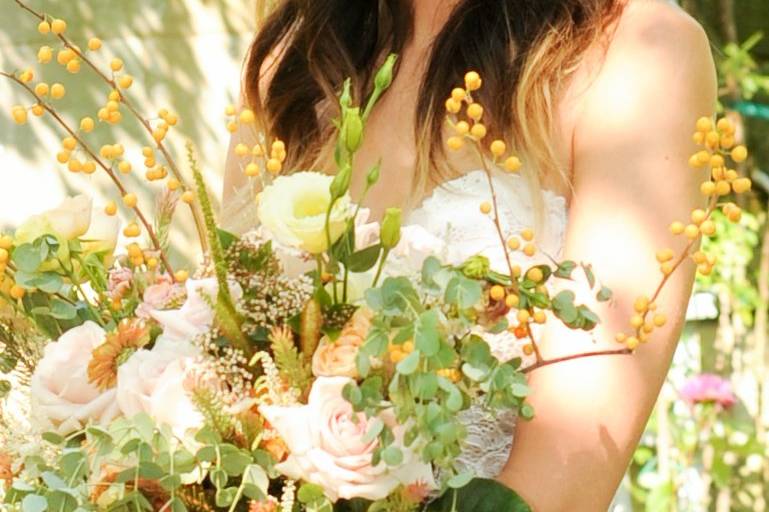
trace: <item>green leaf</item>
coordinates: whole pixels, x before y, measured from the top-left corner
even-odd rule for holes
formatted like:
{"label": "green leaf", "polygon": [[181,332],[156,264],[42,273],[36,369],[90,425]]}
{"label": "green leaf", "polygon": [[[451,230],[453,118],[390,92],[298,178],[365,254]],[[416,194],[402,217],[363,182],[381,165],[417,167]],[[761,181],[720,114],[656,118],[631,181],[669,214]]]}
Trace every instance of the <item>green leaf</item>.
{"label": "green leaf", "polygon": [[361,439],[361,443],[368,444],[372,442],[377,438],[384,428],[384,424],[381,419],[375,418],[365,435]]}
{"label": "green leaf", "polygon": [[592,265],[584,263],[581,265],[588,282],[591,289],[595,286],[596,279],[594,273],[592,269]]}
{"label": "green leaf", "polygon": [[493,480],[476,478],[460,489],[447,491],[441,498],[430,503],[426,508],[426,512],[450,512],[454,511],[491,512],[531,512],[531,507],[514,491]]}
{"label": "green leaf", "polygon": [[439,319],[437,310],[428,310],[420,315],[414,325],[414,335],[416,348],[420,351],[427,357],[435,356],[440,349],[440,338],[438,330]]}
{"label": "green leaf", "polygon": [[222,455],[222,468],[231,476],[236,476],[241,475],[252,461],[250,454],[242,451],[230,445],[224,445],[221,447]]}
{"label": "green leaf", "polygon": [[234,234],[219,228],[217,228],[217,233],[222,249],[226,251],[235,243],[240,239]]}
{"label": "green leaf", "polygon": [[64,443],[64,437],[54,432],[46,432],[41,435],[42,439],[54,445],[60,445]]}
{"label": "green leaf", "polygon": [[13,252],[12,259],[17,269],[30,274],[36,272],[42,263],[42,259],[40,257],[40,251],[31,244],[24,244],[17,247]]}
{"label": "green leaf", "polygon": [[22,512],[40,512],[45,511],[48,507],[48,503],[45,497],[38,495],[34,494],[30,494],[25,497],[22,501]]}
{"label": "green leaf", "polygon": [[457,305],[461,309],[467,309],[472,307],[480,301],[482,296],[482,288],[480,282],[467,278],[461,275],[456,275],[448,284],[445,295],[446,302]]}
{"label": "green leaf", "polygon": [[567,260],[562,262],[558,264],[558,267],[554,273],[556,277],[564,279],[571,279],[571,275],[573,271],[577,266],[576,262]]}
{"label": "green leaf", "polygon": [[382,458],[387,465],[392,466],[397,466],[403,463],[403,453],[401,449],[394,445],[390,445],[382,451]]}
{"label": "green leaf", "polygon": [[64,285],[63,280],[59,275],[53,272],[46,272],[38,275],[34,280],[35,287],[46,293],[53,294],[58,293]]}
{"label": "green leaf", "polygon": [[323,488],[315,484],[304,483],[299,489],[297,495],[298,500],[302,503],[307,504],[312,503],[319,500],[322,500],[325,496]]}
{"label": "green leaf", "polygon": [[77,308],[71,304],[60,299],[56,298],[51,300],[50,316],[59,320],[71,320],[77,317]]}
{"label": "green leaf", "polygon": [[467,472],[460,473],[452,477],[447,483],[448,486],[453,489],[458,489],[464,487],[470,483],[474,476],[472,472],[467,471]]}
{"label": "green leaf", "polygon": [[602,286],[602,287],[596,296],[597,300],[601,302],[605,302],[611,300],[613,294],[612,290],[605,286]]}
{"label": "green leaf", "polygon": [[222,507],[222,508],[230,506],[234,502],[238,492],[237,488],[233,487],[228,488],[224,489],[219,489],[215,495],[215,503],[217,507]]}
{"label": "green leaf", "polygon": [[400,374],[405,375],[409,375],[413,374],[416,370],[419,364],[420,354],[417,349],[410,354],[403,360],[397,364],[396,369]]}
{"label": "green leaf", "polygon": [[217,489],[221,489],[226,485],[228,478],[227,474],[222,468],[216,468],[210,471],[209,478],[211,482]]}
{"label": "green leaf", "polygon": [[366,272],[375,266],[378,260],[381,252],[381,246],[379,243],[356,252],[351,255],[348,260],[348,268],[351,272],[358,273]]}
{"label": "green leaf", "polygon": [[269,485],[269,479],[265,471],[261,466],[254,464],[249,464],[243,473],[243,481],[245,484],[254,486],[259,489],[263,493],[267,493]]}

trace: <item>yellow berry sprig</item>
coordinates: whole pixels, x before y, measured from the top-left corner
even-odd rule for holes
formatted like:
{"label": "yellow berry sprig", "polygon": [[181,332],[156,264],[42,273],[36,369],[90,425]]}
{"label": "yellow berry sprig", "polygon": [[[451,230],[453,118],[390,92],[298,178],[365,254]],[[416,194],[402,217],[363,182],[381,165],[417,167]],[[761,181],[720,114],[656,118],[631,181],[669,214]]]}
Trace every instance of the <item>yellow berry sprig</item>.
{"label": "yellow berry sprig", "polygon": [[[121,105],[125,106],[128,111],[142,126],[152,138],[174,177],[173,182],[169,179],[169,188],[179,189],[183,191],[182,197],[190,206],[201,246],[204,252],[209,249],[201,212],[194,202],[194,195],[185,180],[178,166],[163,142],[170,127],[175,126],[179,120],[177,115],[161,110],[158,122],[154,123],[144,117],[123,92],[129,89],[134,83],[134,77],[124,72],[124,62],[118,58],[111,59],[108,72],[103,71],[87,56],[85,51],[73,43],[65,34],[67,27],[66,21],[48,16],[31,8],[22,0],[15,0],[18,6],[39,20],[38,30],[42,35],[51,34],[57,38],[63,46],[56,55],[57,62],[62,65],[71,73],[78,73],[84,63],[111,88],[106,104],[97,112],[97,119],[112,125],[117,124],[122,120]],[[53,59],[54,48],[44,45],[38,52],[38,61],[45,65]],[[102,41],[94,37],[87,42],[87,51],[96,52],[102,49]],[[64,87],[60,84],[54,84],[50,89],[52,99],[59,99],[64,96]],[[12,113],[16,121],[26,121],[26,111],[15,107]],[[42,115],[46,111],[39,104],[30,108],[35,115]],[[150,175],[154,178],[159,175],[155,173]]]}
{"label": "yellow berry sprig", "polygon": [[[124,235],[131,238],[135,238],[141,235],[139,224],[143,226],[151,240],[154,247],[169,273],[173,272],[169,261],[152,226],[138,205],[138,200],[135,194],[129,192],[115,173],[112,164],[107,163],[123,154],[123,149],[121,145],[106,145],[101,148],[98,154],[84,139],[84,138],[63,119],[52,105],[48,103],[29,85],[16,75],[0,71],[0,75],[10,79],[25,89],[35,100],[68,134],[62,142],[63,149],[56,158],[61,162],[68,164],[69,169],[73,172],[79,172],[84,167],[90,170],[91,164],[102,168],[119,191],[125,206],[133,211],[136,216],[137,220],[129,223],[124,229]],[[70,153],[76,149],[81,150],[91,159],[81,164],[78,159],[74,165]],[[116,207],[109,203],[105,209],[106,213],[116,213]]]}
{"label": "yellow berry sprig", "polygon": [[[246,176],[250,178],[257,178],[262,176],[262,170],[266,170],[271,176],[276,176],[282,172],[284,163],[287,157],[286,147],[284,142],[280,140],[275,140],[271,143],[269,153],[265,144],[258,142],[250,147],[243,143],[237,144],[234,150],[236,156],[246,162],[245,166],[241,164],[241,168]],[[227,128],[230,133],[234,133],[242,126],[253,126],[257,119],[252,109],[245,108],[238,112],[234,105],[229,105],[225,110],[225,115],[231,118],[227,124]]]}
{"label": "yellow berry sprig", "polygon": [[[476,71],[469,71],[464,78],[464,88],[458,87],[452,90],[451,95],[445,102],[448,123],[454,131],[454,135],[448,138],[447,145],[451,150],[460,150],[466,142],[473,146],[477,152],[488,180],[491,194],[491,200],[482,202],[480,206],[481,213],[492,214],[495,227],[503,247],[507,246],[506,238],[500,221],[497,196],[483,144],[488,132],[487,128],[482,121],[484,110],[483,106],[474,100],[472,93],[482,88],[482,79]],[[493,140],[489,147],[493,164],[497,166],[507,153],[507,147],[503,140]],[[520,160],[513,154],[504,159],[504,168],[510,172],[517,172],[521,166]],[[504,252],[512,283],[515,283],[514,268],[508,252],[505,248]]]}
{"label": "yellow berry sprig", "polygon": [[745,145],[735,145],[735,127],[729,119],[721,118],[714,124],[710,117],[702,117],[697,121],[693,141],[704,149],[690,156],[689,165],[696,170],[708,170],[708,178],[700,185],[700,191],[708,200],[707,209],[693,209],[688,223],[677,221],[671,223],[669,230],[675,236],[683,236],[688,240],[684,249],[677,257],[671,248],[660,249],[656,255],[662,277],[652,296],[638,296],[634,303],[634,313],[630,320],[631,334],[620,332],[614,337],[618,343],[625,344],[631,352],[648,340],[653,331],[665,325],[667,320],[665,314],[657,310],[656,300],[672,274],[686,261],[691,259],[697,267],[697,272],[708,276],[716,263],[716,258],[696,248],[702,236],[713,236],[716,232],[716,225],[710,217],[719,206],[728,220],[737,224],[741,218],[741,209],[733,202],[720,203],[719,199],[732,193],[738,195],[748,192],[752,185],[750,178],[740,176],[736,170],[726,167],[729,159],[737,164],[744,162],[749,155]]}

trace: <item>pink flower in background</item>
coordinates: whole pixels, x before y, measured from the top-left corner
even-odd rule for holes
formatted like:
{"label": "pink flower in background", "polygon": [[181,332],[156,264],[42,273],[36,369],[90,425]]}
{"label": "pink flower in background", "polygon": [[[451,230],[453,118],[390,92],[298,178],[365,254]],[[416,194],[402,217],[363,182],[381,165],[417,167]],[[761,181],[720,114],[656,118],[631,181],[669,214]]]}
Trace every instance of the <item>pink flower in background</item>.
{"label": "pink flower in background", "polygon": [[163,280],[146,288],[143,295],[143,302],[137,307],[136,314],[139,318],[148,319],[152,317],[153,312],[165,309],[171,305],[174,299],[181,298],[184,294],[184,287],[173,283],[168,280]]}
{"label": "pink flower in background", "polygon": [[691,378],[682,386],[680,393],[683,399],[690,404],[705,403],[715,403],[724,408],[728,408],[734,405],[737,401],[730,382],[726,379],[714,374],[702,374]]}

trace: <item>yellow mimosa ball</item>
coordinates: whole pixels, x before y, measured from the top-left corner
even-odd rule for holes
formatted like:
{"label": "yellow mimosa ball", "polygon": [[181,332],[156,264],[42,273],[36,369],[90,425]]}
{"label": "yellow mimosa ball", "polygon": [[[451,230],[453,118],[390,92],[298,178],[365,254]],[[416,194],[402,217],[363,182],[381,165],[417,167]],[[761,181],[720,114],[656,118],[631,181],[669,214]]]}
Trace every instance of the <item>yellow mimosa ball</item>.
{"label": "yellow mimosa ball", "polygon": [[70,136],[66,137],[62,140],[62,147],[63,147],[68,150],[72,151],[73,150],[77,147],[77,142],[75,138]]}
{"label": "yellow mimosa ball", "polygon": [[546,323],[547,318],[545,313],[543,311],[539,310],[535,312],[533,316],[534,322],[538,324],[542,324]]}
{"label": "yellow mimosa ball", "polygon": [[541,269],[536,267],[535,267],[533,268],[532,268],[527,272],[526,277],[530,280],[536,283],[541,281],[544,278],[543,273]]}
{"label": "yellow mimosa ball", "polygon": [[505,161],[504,165],[506,170],[510,172],[516,172],[522,168],[522,164],[519,158],[515,156],[509,156]]}
{"label": "yellow mimosa ball", "polygon": [[89,50],[94,51],[98,51],[102,46],[102,42],[99,38],[93,37],[94,38],[90,38],[87,45]]}
{"label": "yellow mimosa ball", "polygon": [[260,175],[260,171],[259,167],[256,163],[252,162],[251,161],[246,167],[244,172],[246,176],[251,177],[255,177]]}
{"label": "yellow mimosa ball", "polygon": [[748,153],[747,149],[744,145],[740,145],[735,147],[731,150],[731,157],[734,161],[739,163],[744,161],[747,159]]}
{"label": "yellow mimosa ball", "polygon": [[37,117],[43,116],[45,112],[45,108],[40,104],[35,104],[31,109],[32,113]]}
{"label": "yellow mimosa ball", "polygon": [[465,121],[458,121],[454,127],[457,134],[461,135],[465,135],[469,133],[470,129],[470,128],[469,124]]}
{"label": "yellow mimosa ball", "polygon": [[492,206],[490,202],[486,201],[485,201],[480,204],[480,209],[481,213],[485,214],[489,214],[492,210]]}
{"label": "yellow mimosa ball", "polygon": [[448,113],[453,114],[457,114],[461,110],[462,104],[452,98],[448,98],[445,103],[445,108]]}
{"label": "yellow mimosa ball", "polygon": [[172,178],[168,180],[167,184],[167,188],[171,191],[175,191],[181,188],[181,183],[176,178]]}
{"label": "yellow mimosa ball", "polygon": [[236,108],[234,105],[230,104],[225,109],[225,115],[230,116],[234,116],[236,112]]}
{"label": "yellow mimosa ball", "polygon": [[66,89],[61,83],[56,83],[51,86],[50,90],[50,94],[53,99],[60,99],[64,97],[66,93]]}
{"label": "yellow mimosa ball", "polygon": [[712,155],[710,159],[710,163],[711,167],[723,167],[725,164],[724,158],[720,155],[718,154],[714,154],[716,155]]}
{"label": "yellow mimosa ball", "polygon": [[639,339],[635,336],[631,336],[626,339],[625,343],[628,349],[633,350],[637,349],[640,343]]}
{"label": "yellow mimosa ball", "polygon": [[512,250],[517,250],[521,247],[521,243],[519,239],[515,237],[511,237],[507,242],[508,247]]}
{"label": "yellow mimosa ball", "polygon": [[529,257],[533,257],[536,253],[536,247],[535,245],[531,243],[527,243],[524,247],[523,249],[523,253],[527,256]]}
{"label": "yellow mimosa ball", "polygon": [[75,74],[79,72],[81,68],[81,66],[80,61],[76,59],[72,59],[66,64],[66,68],[69,73]]}
{"label": "yellow mimosa ball", "polygon": [[61,150],[63,151],[58,152],[56,156],[57,161],[60,163],[64,164],[68,162],[71,156],[70,152],[66,150]]}
{"label": "yellow mimosa ball", "polygon": [[716,190],[716,184],[711,181],[706,181],[701,184],[700,189],[701,193],[706,196],[709,196],[714,194]]}
{"label": "yellow mimosa ball", "polygon": [[133,77],[130,75],[122,75],[118,80],[118,86],[123,89],[127,89],[131,87],[133,83]]}
{"label": "yellow mimosa ball", "polygon": [[508,308],[513,308],[518,306],[520,302],[520,298],[516,295],[514,294],[510,294],[505,297],[505,303]]}
{"label": "yellow mimosa ball", "polygon": [[178,282],[182,283],[186,281],[189,277],[189,273],[185,270],[179,270],[174,273],[175,280]]}
{"label": "yellow mimosa ball", "polygon": [[0,264],[5,264],[7,263],[9,258],[9,254],[8,250],[4,248],[0,248]]}
{"label": "yellow mimosa ball", "polygon": [[734,136],[732,135],[722,135],[720,142],[722,148],[727,150],[732,148],[735,145],[736,141]]}
{"label": "yellow mimosa ball", "polygon": [[716,184],[716,195],[720,196],[724,196],[727,195],[731,192],[731,188],[730,184],[726,181],[718,181]]}
{"label": "yellow mimosa ball", "polygon": [[521,236],[523,240],[528,242],[533,241],[534,237],[534,233],[532,229],[528,228],[526,228],[521,231]]}
{"label": "yellow mimosa ball", "polygon": [[166,122],[167,122],[169,126],[175,126],[178,122],[178,117],[175,113],[170,113],[166,118]]}
{"label": "yellow mimosa ball", "polygon": [[103,107],[101,108],[100,108],[97,114],[98,119],[104,121],[109,121],[110,116],[110,112],[105,108]]}
{"label": "yellow mimosa ball", "polygon": [[503,155],[506,151],[506,144],[501,140],[494,140],[490,146],[490,151],[494,156],[499,157]]}
{"label": "yellow mimosa ball", "polygon": [[11,111],[13,120],[17,124],[22,125],[26,123],[28,118],[27,111],[24,107],[20,106],[14,106]]}
{"label": "yellow mimosa ball", "polygon": [[691,214],[691,219],[693,223],[698,225],[704,221],[707,217],[707,213],[704,210],[700,209],[695,209]]}
{"label": "yellow mimosa ball", "polygon": [[615,335],[615,342],[623,344],[627,339],[627,335],[624,333],[620,332]]}
{"label": "yellow mimosa ball", "polygon": [[51,29],[51,24],[47,21],[41,21],[38,25],[38,32],[45,35],[46,34],[50,33]]}
{"label": "yellow mimosa ball", "polygon": [[7,235],[3,235],[1,236],[0,237],[0,248],[7,250],[11,249],[13,246],[13,239],[11,236]]}
{"label": "yellow mimosa ball", "polygon": [[14,284],[11,288],[9,292],[10,295],[13,299],[18,300],[22,299],[25,295],[26,292],[25,289],[18,285]]}
{"label": "yellow mimosa ball", "polygon": [[691,224],[687,225],[684,231],[685,236],[690,239],[694,239],[698,237],[700,232],[698,226],[694,224]]}
{"label": "yellow mimosa ball", "polygon": [[147,259],[147,267],[151,270],[152,270],[156,269],[159,264],[158,259],[154,257],[151,257]]}
{"label": "yellow mimosa ball", "polygon": [[482,80],[479,74],[475,71],[471,71],[465,74],[465,84],[466,88],[470,91],[474,91],[480,89],[482,85]]}
{"label": "yellow mimosa ball", "polygon": [[244,109],[239,116],[239,121],[244,124],[250,124],[255,122],[255,115],[252,109]]}
{"label": "yellow mimosa ball", "polygon": [[236,122],[232,121],[227,124],[227,130],[231,133],[232,133],[236,132],[238,128],[238,124]]}
{"label": "yellow mimosa ball", "polygon": [[744,177],[736,179],[732,184],[732,187],[735,193],[740,194],[747,192],[751,189],[752,183],[750,179]]}
{"label": "yellow mimosa ball", "polygon": [[118,210],[117,204],[113,201],[109,201],[106,205],[104,209],[106,215],[111,216],[117,215],[116,214]]}
{"label": "yellow mimosa ball", "polygon": [[83,163],[82,171],[86,174],[93,174],[96,170],[96,163],[90,160]]}
{"label": "yellow mimosa ball", "polygon": [[655,314],[653,318],[653,322],[656,327],[662,327],[666,324],[667,320],[667,316],[661,313],[657,313],[659,314]]}
{"label": "yellow mimosa ball", "polygon": [[238,143],[240,144],[237,144],[234,151],[237,156],[243,157],[249,154],[251,152],[250,151],[247,145],[242,143]]}
{"label": "yellow mimosa ball", "polygon": [[135,222],[131,222],[124,228],[123,233],[127,238],[135,238],[141,235],[141,231],[139,227]]}
{"label": "yellow mimosa ball", "polygon": [[696,129],[701,132],[709,132],[713,127],[713,123],[711,118],[703,116],[697,120]]}
{"label": "yellow mimosa ball", "polygon": [[706,134],[705,139],[705,143],[708,148],[716,149],[719,146],[720,138],[719,134],[715,131],[711,131]]}
{"label": "yellow mimosa ball", "polygon": [[193,203],[195,199],[195,194],[191,191],[186,191],[181,195],[181,200],[186,203],[189,204]]}
{"label": "yellow mimosa ball", "polygon": [[700,225],[700,230],[703,235],[708,236],[712,236],[716,231],[716,227],[713,221],[709,219],[705,221]]}
{"label": "yellow mimosa ball", "polygon": [[451,97],[454,101],[461,102],[466,98],[466,92],[464,89],[457,87],[452,90]]}
{"label": "yellow mimosa ball", "polygon": [[475,121],[479,121],[482,118],[484,110],[482,106],[478,103],[474,103],[467,106],[467,116]]}
{"label": "yellow mimosa ball", "polygon": [[273,174],[277,174],[281,172],[282,168],[282,163],[277,159],[272,158],[267,161],[266,167],[267,171]]}
{"label": "yellow mimosa ball", "polygon": [[89,133],[94,130],[95,124],[94,120],[90,117],[83,117],[85,118],[81,119],[80,125],[80,129],[84,132]]}
{"label": "yellow mimosa ball", "polygon": [[19,74],[19,80],[23,82],[23,83],[27,83],[31,82],[34,78],[34,73],[32,69],[26,69]]}
{"label": "yellow mimosa ball", "polygon": [[135,193],[128,193],[123,196],[123,202],[127,208],[134,208],[136,207],[138,203],[138,199]]}
{"label": "yellow mimosa ball", "polygon": [[48,63],[52,60],[53,56],[53,51],[51,47],[47,46],[42,46],[38,51],[37,58],[39,63],[44,64]]}
{"label": "yellow mimosa ball", "polygon": [[733,123],[729,119],[725,118],[720,118],[717,123],[717,129],[722,132],[729,134],[734,133],[735,127]]}
{"label": "yellow mimosa ball", "polygon": [[125,160],[123,160],[118,164],[118,168],[121,173],[123,174],[127,174],[131,173],[132,169],[132,167],[131,163]]}
{"label": "yellow mimosa ball", "polygon": [[43,97],[48,95],[50,89],[48,84],[42,82],[35,85],[34,91],[36,95]]}
{"label": "yellow mimosa ball", "polygon": [[113,58],[110,62],[110,69],[114,72],[118,72],[123,69],[124,65],[124,64],[122,60],[118,58]]}
{"label": "yellow mimosa ball", "polygon": [[634,302],[634,310],[638,313],[645,313],[649,308],[650,301],[648,297],[644,296],[638,296]]}
{"label": "yellow mimosa ball", "polygon": [[505,289],[499,285],[495,285],[490,288],[489,294],[490,298],[495,301],[501,301],[505,299],[506,294]]}
{"label": "yellow mimosa ball", "polygon": [[68,169],[70,172],[77,173],[81,171],[82,169],[82,165],[80,161],[76,159],[71,159],[68,163]]}
{"label": "yellow mimosa ball", "polygon": [[477,123],[471,127],[470,133],[475,139],[479,140],[484,138],[487,133],[487,129],[482,123]]}
{"label": "yellow mimosa ball", "polygon": [[61,35],[66,31],[67,25],[65,21],[60,19],[55,19],[50,23],[50,28],[51,32],[57,35]]}
{"label": "yellow mimosa ball", "polygon": [[673,250],[669,248],[666,248],[661,250],[656,253],[656,258],[659,263],[663,263],[671,260],[674,258],[674,254]]}
{"label": "yellow mimosa ball", "polygon": [[693,134],[692,139],[695,144],[700,145],[704,142],[705,137],[704,133],[698,131]]}
{"label": "yellow mimosa ball", "polygon": [[464,146],[464,141],[462,137],[457,136],[453,136],[448,138],[447,143],[448,148],[455,151],[460,149]]}

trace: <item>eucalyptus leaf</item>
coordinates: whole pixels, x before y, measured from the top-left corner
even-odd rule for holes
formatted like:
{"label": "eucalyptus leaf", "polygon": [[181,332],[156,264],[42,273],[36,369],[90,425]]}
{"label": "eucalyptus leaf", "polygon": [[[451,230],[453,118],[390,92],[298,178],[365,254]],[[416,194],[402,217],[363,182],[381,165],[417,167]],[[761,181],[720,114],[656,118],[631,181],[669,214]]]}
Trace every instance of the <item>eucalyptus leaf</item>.
{"label": "eucalyptus leaf", "polygon": [[404,359],[397,364],[396,368],[399,373],[403,375],[409,375],[413,374],[416,370],[419,364],[420,354],[418,350],[415,350]]}
{"label": "eucalyptus leaf", "polygon": [[490,512],[531,512],[531,507],[514,491],[493,480],[476,478],[460,489],[450,489],[440,498],[430,503],[426,508],[426,512],[451,512],[455,511]]}

